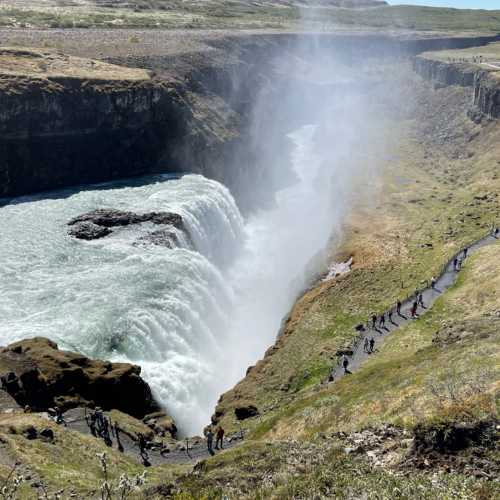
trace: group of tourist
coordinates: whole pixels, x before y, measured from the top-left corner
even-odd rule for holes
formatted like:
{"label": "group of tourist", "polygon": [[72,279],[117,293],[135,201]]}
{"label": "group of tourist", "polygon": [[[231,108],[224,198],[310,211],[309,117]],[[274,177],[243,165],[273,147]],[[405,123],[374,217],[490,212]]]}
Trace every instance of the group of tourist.
{"label": "group of tourist", "polygon": [[[382,329],[389,331],[386,322],[398,327],[398,324],[393,320],[394,314],[405,320],[409,318],[403,314],[402,310],[403,304],[399,299],[394,307],[387,312],[380,315],[372,314],[370,323],[371,329],[377,331],[382,334]],[[410,317],[415,320],[418,316],[418,312],[419,308],[426,309],[424,298],[423,291],[417,289],[414,294],[410,297],[411,306],[409,310]],[[453,263],[453,269],[456,273],[461,269],[463,262],[468,257],[468,248],[465,248],[461,253],[454,258]],[[363,347],[363,351],[368,354],[372,354],[375,349],[375,340],[373,336],[369,337],[365,335]],[[341,365],[345,374],[350,374],[349,367],[350,362],[347,355],[343,354],[341,360]],[[429,284],[432,290],[439,292],[436,286],[438,281],[433,276]],[[493,227],[490,234],[497,239],[500,231],[498,227]],[[334,369],[327,380],[330,382],[334,380]],[[365,327],[360,327],[362,331]]]}
{"label": "group of tourist", "polygon": [[[211,426],[207,427],[205,434],[207,442],[207,448],[210,455],[215,455],[214,449],[216,450],[223,449],[223,445],[225,430],[219,425],[215,431],[215,435]],[[215,438],[215,447],[213,446],[214,436]]]}
{"label": "group of tourist", "polygon": [[119,451],[123,452],[123,446],[120,439],[120,432],[121,430],[116,422],[113,423],[110,418],[106,415],[100,407],[97,407],[85,415],[85,420],[89,428],[91,434],[95,437],[103,439],[106,445],[111,447],[113,443],[112,437],[115,437]]}

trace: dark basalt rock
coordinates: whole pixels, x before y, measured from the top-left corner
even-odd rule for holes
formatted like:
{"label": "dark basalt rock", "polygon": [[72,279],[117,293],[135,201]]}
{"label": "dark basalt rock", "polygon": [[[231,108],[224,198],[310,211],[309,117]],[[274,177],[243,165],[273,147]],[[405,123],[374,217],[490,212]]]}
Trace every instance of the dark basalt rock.
{"label": "dark basalt rock", "polygon": [[160,409],[154,400],[149,386],[140,376],[141,370],[139,366],[126,363],[113,363],[106,361],[94,360],[77,353],[59,350],[57,344],[45,338],[38,337],[21,341],[0,349],[0,378],[3,388],[22,407],[28,406],[34,410],[44,410],[57,406],[65,410],[71,408],[92,404],[107,410],[116,409],[140,419]]}
{"label": "dark basalt rock", "polygon": [[112,232],[109,228],[99,226],[91,222],[78,222],[70,229],[68,234],[78,239],[91,240],[99,239],[108,235]]}
{"label": "dark basalt rock", "polygon": [[146,416],[143,418],[143,422],[155,432],[155,434],[159,435],[163,437],[169,434],[174,440],[177,436],[178,430],[174,421],[171,417],[164,412],[160,411]]}
{"label": "dark basalt rock", "polygon": [[245,406],[240,406],[235,408],[235,415],[238,420],[244,420],[259,415],[259,412],[257,408],[253,405],[249,405]]}
{"label": "dark basalt rock", "polygon": [[178,237],[174,232],[167,229],[168,230],[160,230],[152,232],[146,235],[139,238],[134,243],[134,245],[139,246],[143,246],[151,245],[162,246],[170,249],[178,246],[179,244]]}
{"label": "dark basalt rock", "polygon": [[[106,236],[113,231],[109,228],[120,227],[147,222],[159,225],[167,225],[172,226],[178,229],[184,229],[183,221],[181,216],[177,214],[168,212],[152,212],[141,214],[111,209],[98,209],[72,219],[67,223],[71,227],[68,233],[72,236],[79,239],[91,240],[100,238]],[[156,231],[150,234],[152,244],[162,244],[171,248],[173,232],[164,231]]]}

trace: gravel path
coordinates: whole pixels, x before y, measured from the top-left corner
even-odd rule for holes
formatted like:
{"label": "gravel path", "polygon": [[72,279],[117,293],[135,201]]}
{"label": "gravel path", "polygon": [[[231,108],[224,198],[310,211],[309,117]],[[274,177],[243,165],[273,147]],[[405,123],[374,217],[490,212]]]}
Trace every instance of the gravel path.
{"label": "gravel path", "polygon": [[[400,327],[416,319],[431,309],[433,304],[439,297],[443,293],[455,283],[458,277],[460,270],[455,270],[454,265],[454,259],[463,260],[465,250],[461,250],[450,260],[444,268],[440,276],[436,278],[435,289],[429,287],[421,291],[423,298],[424,307],[419,306],[417,312],[417,318],[411,318],[411,311],[414,300],[414,296],[402,302],[401,315],[397,314],[395,308],[392,310],[393,314],[392,323],[388,320],[388,310],[385,314],[385,326],[379,328],[378,323],[380,316],[377,317],[376,327],[372,329],[371,324],[362,331],[353,349],[353,354],[347,357],[349,361],[348,370],[351,373],[357,370],[368,357],[376,353],[377,349],[382,345],[388,335]],[[468,247],[467,252],[467,257],[474,253],[482,247],[495,243],[498,239],[489,234]],[[346,375],[342,366],[339,365],[332,370],[333,381],[338,380]],[[365,338],[373,338],[375,342],[374,353],[367,353],[364,348]]]}
{"label": "gravel path", "polygon": [[[170,451],[162,455],[159,448],[148,449],[148,464],[144,463],[135,440],[131,435],[121,432],[120,437],[123,452],[132,457],[140,463],[147,465],[160,465],[168,463],[180,464],[193,463],[209,457],[205,440],[201,438],[191,438],[187,441],[189,450],[186,450],[186,441],[178,441],[174,445],[170,444]],[[349,362],[348,370],[352,373],[358,369],[369,356],[375,354],[387,336],[398,328],[414,320],[411,316],[411,309],[414,301],[413,297],[403,302],[399,316],[394,309],[392,324],[387,318],[388,310],[386,314],[386,323],[384,327],[379,326],[366,328],[358,338],[352,355],[348,356]],[[428,311],[441,294],[451,287],[457,280],[460,270],[455,270],[454,263],[454,258],[463,259],[465,251],[461,250],[448,263],[441,274],[436,280],[435,288],[429,287],[422,291],[424,307],[419,306],[417,318]],[[64,413],[68,428],[86,434],[91,434],[85,420],[85,408],[77,408]],[[498,239],[489,234],[470,246],[467,251],[467,257],[483,247],[495,243]],[[238,434],[225,439],[224,449],[232,448],[241,442],[243,437]],[[375,341],[374,353],[369,354],[364,349],[364,339],[373,337]],[[332,372],[335,381],[345,376],[343,368],[339,364]],[[113,435],[111,448],[118,449],[117,439]]]}
{"label": "gravel path", "polygon": [[[169,443],[169,452],[162,455],[159,448],[152,447],[147,450],[147,459],[149,463],[145,463],[140,454],[138,445],[131,435],[121,431],[119,434],[119,440],[122,446],[122,452],[133,458],[140,463],[147,465],[160,465],[170,463],[176,464],[191,463],[195,463],[210,456],[207,448],[205,439],[199,437],[186,440],[179,440],[173,445]],[[85,434],[90,435],[90,430],[85,419],[85,408],[76,408],[65,412],[64,418],[68,428]],[[228,449],[233,447],[242,441],[242,437],[238,435],[233,435],[224,439],[224,449]],[[112,443],[111,448],[115,449],[119,449],[118,442],[116,436],[112,436]],[[189,450],[186,452],[186,442],[189,446]],[[221,452],[214,449],[216,454]]]}

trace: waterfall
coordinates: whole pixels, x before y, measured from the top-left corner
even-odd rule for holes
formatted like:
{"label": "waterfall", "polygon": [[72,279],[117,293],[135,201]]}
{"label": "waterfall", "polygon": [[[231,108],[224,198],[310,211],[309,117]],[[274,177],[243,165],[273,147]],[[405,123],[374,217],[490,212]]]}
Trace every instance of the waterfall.
{"label": "waterfall", "polygon": [[[143,366],[143,373],[159,399],[182,424],[193,411],[205,415],[214,395],[210,392],[210,380],[215,377],[213,361],[222,358],[222,346],[234,295],[223,275],[224,267],[231,264],[243,241],[243,220],[229,191],[221,184],[198,175],[187,175],[177,179],[158,177],[129,185],[122,183],[100,185],[78,192],[64,191],[47,196],[22,197],[0,209],[1,260],[0,271],[0,338],[3,345],[22,338],[45,336],[57,341],[61,347],[79,351],[89,356],[137,363]],[[134,244],[144,235],[158,228],[147,223],[120,228],[104,239],[88,242],[74,240],[67,235],[67,222],[73,217],[88,211],[104,207],[139,212],[170,211],[182,215],[190,238],[178,233],[179,248],[170,249],[154,245]],[[197,427],[186,426],[189,431],[199,430],[201,419],[197,419]]]}
{"label": "waterfall", "polygon": [[[61,347],[81,352],[88,356],[137,363],[157,398],[177,421],[182,431],[189,434],[198,433],[208,421],[219,395],[243,377],[247,366],[254,363],[274,340],[283,319],[316,270],[318,253],[326,246],[332,229],[332,169],[315,151],[316,126],[305,126],[289,136],[295,147],[291,165],[296,181],[277,192],[274,206],[256,211],[244,221],[229,191],[221,184],[198,175],[187,175],[177,178],[162,176],[92,186],[80,191],[65,190],[46,196],[22,197],[0,208],[1,253],[0,258],[0,340],[3,345],[18,339],[36,336],[46,336],[58,342]],[[116,229],[106,238],[88,242],[74,239],[67,235],[67,222],[73,217],[98,208],[111,208],[141,213],[155,211],[175,212],[182,216],[188,234],[177,231],[177,247],[171,248],[147,243],[146,235],[159,228],[148,222]],[[336,193],[337,206],[342,206],[341,193]]]}

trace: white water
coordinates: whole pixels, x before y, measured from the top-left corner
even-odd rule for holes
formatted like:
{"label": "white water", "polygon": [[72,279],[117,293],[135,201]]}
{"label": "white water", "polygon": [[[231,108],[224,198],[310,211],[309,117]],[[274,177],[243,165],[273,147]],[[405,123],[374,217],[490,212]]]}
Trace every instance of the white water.
{"label": "white water", "polygon": [[[26,197],[0,208],[0,338],[1,344],[36,335],[51,337],[65,347],[90,355],[138,363],[156,395],[187,433],[199,432],[208,421],[220,393],[235,384],[274,340],[282,320],[319,265],[318,252],[325,247],[332,230],[332,173],[314,153],[314,127],[308,125],[290,136],[296,145],[292,164],[298,181],[277,193],[275,207],[255,214],[244,222],[228,190],[218,183],[196,175],[188,175],[179,179],[155,178],[146,184],[114,183],[78,192],[57,193],[53,198]],[[133,245],[137,238],[159,227],[145,224],[121,229],[105,239],[92,242],[75,241],[67,236],[66,222],[78,214],[104,207],[135,211],[172,211],[182,215],[190,234],[194,249],[186,242],[172,250],[157,246]]]}

